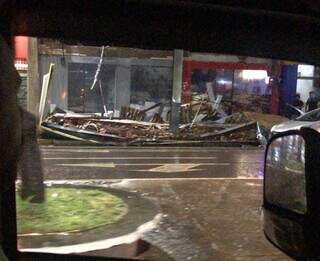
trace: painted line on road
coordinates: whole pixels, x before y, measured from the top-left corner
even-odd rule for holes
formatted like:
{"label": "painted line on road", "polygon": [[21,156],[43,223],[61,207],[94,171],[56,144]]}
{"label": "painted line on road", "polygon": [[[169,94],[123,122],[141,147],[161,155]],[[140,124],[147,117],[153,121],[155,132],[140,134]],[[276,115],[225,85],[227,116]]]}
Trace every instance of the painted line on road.
{"label": "painted line on road", "polygon": [[76,183],[84,183],[99,182],[97,183],[105,182],[110,183],[110,185],[113,183],[119,183],[119,180],[124,181],[186,181],[191,180],[189,181],[202,180],[261,180],[264,178],[262,177],[248,177],[241,176],[237,177],[200,177],[178,178],[167,178],[169,177],[161,178],[124,178],[114,179],[116,178],[110,179],[82,179],[54,180],[45,180],[44,183],[57,183],[61,184],[73,182]]}
{"label": "painted line on road", "polygon": [[76,160],[95,159],[100,159],[117,160],[121,159],[125,160],[126,159],[131,160],[150,159],[170,159],[174,160],[179,159],[215,159],[218,157],[179,157],[173,156],[171,157],[45,157],[42,159],[47,160]]}
{"label": "painted line on road", "polygon": [[[109,163],[68,163],[54,164],[59,166],[76,167],[98,167],[109,168],[113,168],[116,166],[150,166],[169,165],[177,165],[177,163],[118,163],[120,164],[111,162]],[[229,163],[197,163],[201,166],[228,166],[231,164]],[[184,166],[188,166],[191,164],[187,163],[179,163],[179,165]]]}
{"label": "painted line on road", "polygon": [[202,171],[202,169],[196,169],[194,168],[199,167],[202,165],[200,164],[166,164],[152,168],[148,170],[130,170],[133,171],[138,171],[147,172],[145,171],[152,172],[171,173],[184,172]]}
{"label": "painted line on road", "polygon": [[88,152],[101,153],[109,153],[110,151],[111,150],[101,149],[100,150],[94,149],[41,149],[41,152],[47,153],[50,152],[48,153],[54,152],[52,153],[57,152],[67,152],[65,153],[75,152],[84,153],[82,152],[90,153]]}
{"label": "painted line on road", "polygon": [[241,149],[224,149],[220,150],[214,149],[209,149],[205,148],[201,149],[195,149],[191,147],[189,148],[182,149],[178,149],[170,147],[169,147],[165,149],[133,149],[129,148],[119,149],[90,149],[92,148],[85,149],[87,148],[75,149],[67,148],[63,149],[57,148],[53,148],[47,149],[41,148],[41,151],[45,153],[64,152],[68,153],[72,152],[87,153],[91,152],[102,153],[122,152],[129,153],[136,153],[153,152],[166,153],[187,152],[203,152],[201,153],[210,152],[225,152],[244,151],[253,153],[257,151],[262,151],[259,149],[251,149],[247,150]]}
{"label": "painted line on road", "polygon": [[[85,158],[41,158],[44,160],[90,160],[88,161],[96,159],[98,160],[109,159],[117,159],[115,158],[109,158],[97,157],[89,158],[91,157],[87,157]],[[264,164],[264,161],[255,161],[251,162],[245,161],[231,161],[233,162],[215,163],[214,164],[219,164],[238,165],[242,164],[259,165]],[[190,164],[188,163],[153,163],[152,164],[157,165],[170,164]],[[138,164],[139,165],[147,165],[151,164],[151,163],[128,163],[126,164],[134,165]],[[192,163],[199,164],[213,164],[213,163],[205,163],[200,162],[192,161]],[[183,158],[178,158],[177,158],[172,157],[167,159],[171,159],[174,160],[177,159],[181,159]],[[124,165],[121,163],[115,163],[115,165]],[[150,158],[156,160],[160,158]],[[88,162],[91,163],[93,162]]]}

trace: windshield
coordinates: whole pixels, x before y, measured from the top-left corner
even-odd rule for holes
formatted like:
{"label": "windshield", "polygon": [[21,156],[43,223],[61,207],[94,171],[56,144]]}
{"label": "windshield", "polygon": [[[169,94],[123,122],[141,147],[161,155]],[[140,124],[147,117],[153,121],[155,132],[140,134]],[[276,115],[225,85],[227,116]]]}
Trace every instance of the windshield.
{"label": "windshield", "polygon": [[[288,121],[282,109],[286,103],[291,104],[296,91],[291,84],[293,80],[304,104],[310,91],[297,81],[298,65],[282,65],[282,61],[263,58],[237,56],[228,54],[204,53],[185,50],[155,50],[103,45],[92,46],[46,38],[16,38],[16,67],[22,80],[18,100],[22,109],[23,127],[23,152],[19,162],[19,176],[16,188],[17,228],[18,249],[22,252],[78,253],[88,255],[138,258],[142,260],[217,260],[217,256],[223,260],[245,259],[249,256],[280,257],[278,250],[268,248],[269,244],[262,234],[258,209],[261,203],[263,183],[264,151],[259,145],[264,143],[272,126]],[[290,84],[281,85],[278,76],[281,71],[284,77],[290,78]],[[22,60],[23,50],[30,50],[27,57]],[[146,244],[150,249],[143,248],[140,244]],[[254,249],[251,242],[258,242]],[[279,93],[285,88],[286,94]]]}
{"label": "windshield", "polygon": [[297,121],[311,121],[309,122],[315,121],[319,121],[320,119],[320,109],[315,109],[317,110],[314,110],[303,115],[295,119]]}

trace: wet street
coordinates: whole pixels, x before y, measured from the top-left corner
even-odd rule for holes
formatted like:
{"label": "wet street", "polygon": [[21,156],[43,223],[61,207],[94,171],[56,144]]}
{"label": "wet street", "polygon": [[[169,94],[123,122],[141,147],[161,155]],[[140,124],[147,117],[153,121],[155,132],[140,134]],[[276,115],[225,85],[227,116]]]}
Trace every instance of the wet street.
{"label": "wet street", "polygon": [[262,178],[263,160],[263,152],[261,149],[219,148],[203,148],[199,147],[179,148],[162,147],[138,148],[114,148],[110,147],[106,148],[96,147],[51,147],[42,147],[42,155],[46,179],[151,179],[185,179],[192,178],[196,179],[221,178],[235,179],[250,178]]}
{"label": "wet street", "polygon": [[154,202],[161,211],[162,217],[158,227],[144,234],[142,238],[153,246],[148,251],[142,254],[139,258],[151,260],[269,260],[291,260],[271,245],[263,236],[260,214],[260,209],[262,197],[263,165],[264,151],[259,148],[202,148],[198,147],[180,148],[152,147],[154,148],[83,147],[41,146],[44,171],[46,180],[71,180],[89,182],[104,182],[113,188],[136,193]]}

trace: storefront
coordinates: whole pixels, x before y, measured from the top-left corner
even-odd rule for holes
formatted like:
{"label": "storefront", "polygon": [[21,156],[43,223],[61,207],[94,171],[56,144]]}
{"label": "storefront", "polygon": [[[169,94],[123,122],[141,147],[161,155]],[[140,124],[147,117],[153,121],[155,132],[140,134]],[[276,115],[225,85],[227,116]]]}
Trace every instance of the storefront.
{"label": "storefront", "polygon": [[222,95],[221,103],[226,113],[229,114],[240,111],[256,111],[266,113],[270,113],[271,109],[271,102],[272,94],[268,73],[269,68],[267,64],[259,63],[236,63],[210,62],[186,60],[184,61],[183,80],[183,103],[185,103],[201,99],[203,94],[207,94],[212,97],[208,99],[215,99],[218,95]]}

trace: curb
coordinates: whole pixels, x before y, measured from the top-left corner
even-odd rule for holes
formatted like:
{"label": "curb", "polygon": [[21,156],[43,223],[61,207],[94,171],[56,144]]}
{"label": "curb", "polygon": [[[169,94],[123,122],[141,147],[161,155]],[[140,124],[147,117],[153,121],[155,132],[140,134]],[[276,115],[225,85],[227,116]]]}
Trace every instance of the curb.
{"label": "curb", "polygon": [[[147,232],[155,228],[161,219],[161,215],[157,206],[150,200],[142,197],[138,194],[108,187],[90,184],[91,185],[69,184],[62,184],[50,182],[51,186],[66,187],[92,188],[104,191],[126,199],[129,209],[128,213],[120,220],[114,224],[96,228],[91,230],[77,233],[66,233],[66,235],[54,235],[28,236],[21,238],[20,247],[21,252],[53,253],[58,254],[74,254],[98,256],[103,255],[113,257],[134,257],[140,254],[144,251],[148,249],[148,243],[142,240],[142,235]],[[143,215],[144,219],[140,220],[136,216]],[[33,243],[29,242],[33,239]]]}

